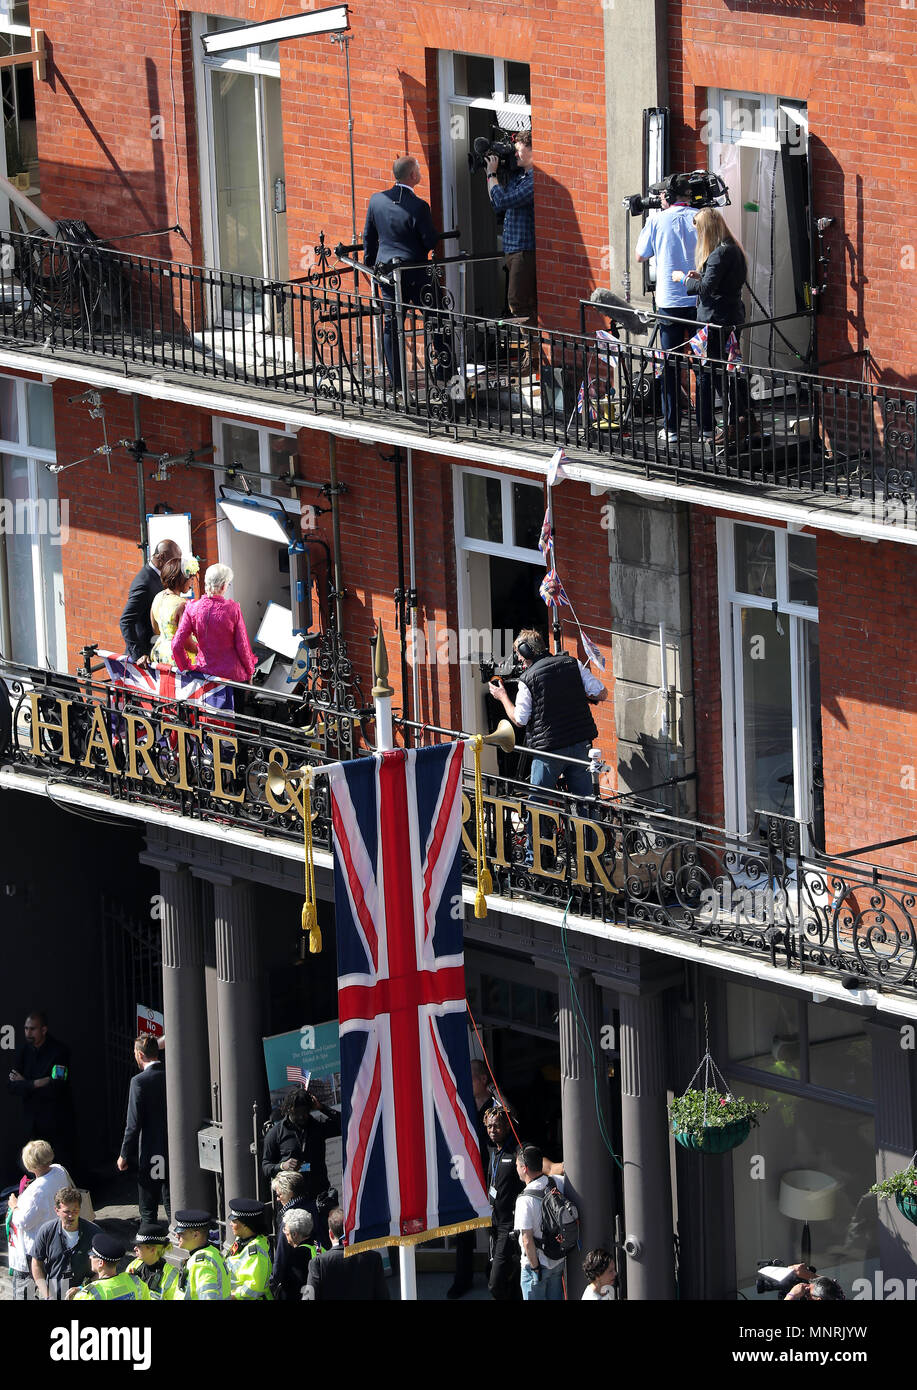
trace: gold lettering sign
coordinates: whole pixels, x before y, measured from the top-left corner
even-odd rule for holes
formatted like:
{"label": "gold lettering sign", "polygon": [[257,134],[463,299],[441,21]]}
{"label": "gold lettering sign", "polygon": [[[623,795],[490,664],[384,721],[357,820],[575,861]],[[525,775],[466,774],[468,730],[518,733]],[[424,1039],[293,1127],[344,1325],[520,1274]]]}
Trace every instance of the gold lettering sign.
{"label": "gold lettering sign", "polygon": [[[556,853],[556,832],[560,826],[560,817],[559,812],[534,804],[528,806],[532,821],[533,873],[557,881],[564,881],[565,872],[548,870],[542,863],[541,858],[542,849],[546,848]],[[548,838],[542,832],[542,818],[550,819],[553,823],[554,833]]]}
{"label": "gold lettering sign", "polygon": [[177,737],[178,747],[179,779],[171,784],[180,790],[190,792],[192,787],[188,780],[188,762],[187,739],[196,737],[195,731],[174,723],[164,722],[159,726],[163,734],[175,733]]}
{"label": "gold lettering sign", "polygon": [[105,758],[105,770],[114,775],[119,775],[120,770],[117,764],[107,725],[109,712],[98,705],[93,705],[92,710],[92,725],[85,755],[80,765],[88,768],[93,765],[93,753],[98,750],[103,751]]}
{"label": "gold lettering sign", "polygon": [[[137,760],[139,756],[153,781],[160,786],[165,786],[165,781],[152,762],[151,753],[155,746],[156,736],[150,722],[142,716],[126,713],[123,717],[127,725],[127,738],[128,760],[127,775],[135,780],[142,780],[144,774],[137,769]],[[144,742],[139,742],[137,738],[138,726],[145,736]]]}
{"label": "gold lettering sign", "polygon": [[494,817],[495,829],[495,844],[492,862],[499,867],[509,867],[511,860],[506,856],[505,833],[505,812],[508,810],[517,814],[521,814],[521,801],[490,796],[484,794],[483,799],[484,803],[493,805],[495,809]]}
{"label": "gold lettering sign", "polygon": [[31,691],[29,697],[31,708],[31,718],[32,732],[31,753],[33,757],[41,757],[49,751],[42,748],[41,741],[41,732],[56,733],[61,735],[62,749],[60,756],[61,761],[73,764],[70,742],[69,709],[72,702],[64,699],[55,699],[61,722],[55,723],[43,719],[39,711],[39,703],[42,698],[39,692]]}
{"label": "gold lettering sign", "polygon": [[[576,875],[572,883],[577,886],[590,886],[590,881],[585,874],[586,859],[591,863],[596,881],[608,892],[613,892],[613,884],[608,878],[600,857],[605,850],[607,843],[605,829],[601,824],[577,817],[571,817],[576,839]],[[585,838],[588,829],[596,843],[592,849],[586,849]]]}
{"label": "gold lettering sign", "polygon": [[[244,791],[236,794],[227,791],[223,784],[223,772],[229,773],[232,777],[236,775],[236,757],[238,753],[238,739],[233,736],[208,730],[206,735],[210,740],[213,752],[214,794],[218,799],[241,803],[245,798]],[[231,760],[225,761],[222,755],[222,744],[230,744],[234,752]]]}

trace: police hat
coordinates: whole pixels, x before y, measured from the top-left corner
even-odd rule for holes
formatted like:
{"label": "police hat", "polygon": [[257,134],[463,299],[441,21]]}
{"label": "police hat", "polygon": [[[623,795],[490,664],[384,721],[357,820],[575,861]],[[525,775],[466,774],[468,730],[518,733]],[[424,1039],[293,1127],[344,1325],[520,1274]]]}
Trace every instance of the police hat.
{"label": "police hat", "polygon": [[98,1258],[109,1263],[116,1263],[122,1259],[125,1253],[125,1244],[115,1236],[99,1231],[93,1238],[91,1246],[91,1253]]}
{"label": "police hat", "polygon": [[203,1230],[209,1232],[212,1221],[210,1214],[202,1209],[185,1209],[174,1212],[173,1222],[174,1228],[179,1232],[186,1230]]}
{"label": "police hat", "polygon": [[237,1199],[229,1200],[228,1207],[229,1218],[237,1220],[249,1225],[254,1221],[259,1222],[264,1218],[265,1206],[261,1201],[249,1199]]}
{"label": "police hat", "polygon": [[166,1223],[154,1221],[142,1223],[135,1234],[135,1244],[166,1244],[170,1243],[168,1227]]}

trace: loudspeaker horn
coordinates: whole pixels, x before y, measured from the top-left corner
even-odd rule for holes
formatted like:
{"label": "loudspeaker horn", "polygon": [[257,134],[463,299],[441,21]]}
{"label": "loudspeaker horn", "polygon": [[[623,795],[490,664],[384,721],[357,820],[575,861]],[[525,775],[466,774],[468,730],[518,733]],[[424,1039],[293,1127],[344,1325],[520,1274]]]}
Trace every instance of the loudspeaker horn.
{"label": "loudspeaker horn", "polygon": [[493,732],[483,736],[483,744],[490,746],[496,746],[506,753],[513,751],[516,743],[514,730],[512,724],[506,719],[501,719]]}
{"label": "loudspeaker horn", "polygon": [[290,784],[295,779],[300,779],[306,770],[306,766],[296,769],[285,768],[279,761],[273,760],[269,763],[266,781],[266,787],[275,798],[280,799],[293,790]]}

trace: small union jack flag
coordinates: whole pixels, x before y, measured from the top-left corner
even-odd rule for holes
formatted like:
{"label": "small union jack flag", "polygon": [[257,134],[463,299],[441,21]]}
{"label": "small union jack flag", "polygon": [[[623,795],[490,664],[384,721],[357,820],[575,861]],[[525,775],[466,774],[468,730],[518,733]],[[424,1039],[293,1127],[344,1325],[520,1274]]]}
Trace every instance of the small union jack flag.
{"label": "small union jack flag", "polygon": [[553,532],[550,509],[546,510],[538,543],[538,547],[547,562],[549,553],[553,545]]}
{"label": "small union jack flag", "polygon": [[581,628],[580,635],[584,650],[590,662],[598,669],[604,672],[606,665],[606,661],[595,644]]}
{"label": "small union jack flag", "polygon": [[706,362],[708,346],[708,326],[703,324],[689,341],[689,348],[702,362]]}
{"label": "small union jack flag", "polygon": [[739,342],[735,331],[731,332],[727,341],[727,372],[735,372],[743,366],[743,362]]}
{"label": "small union jack flag", "polygon": [[540,586],[539,593],[545,603],[550,607],[570,606],[564,587],[556,569],[552,568],[545,575]]}

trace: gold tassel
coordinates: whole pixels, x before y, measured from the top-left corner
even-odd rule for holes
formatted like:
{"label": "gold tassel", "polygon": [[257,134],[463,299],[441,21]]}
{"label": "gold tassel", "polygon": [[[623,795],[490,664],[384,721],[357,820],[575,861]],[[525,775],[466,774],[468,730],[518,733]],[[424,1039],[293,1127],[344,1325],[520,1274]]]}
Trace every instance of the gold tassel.
{"label": "gold tassel", "polygon": [[486,864],[483,789],[481,766],[481,750],[483,746],[483,736],[477,733],[470,741],[474,756],[475,800],[476,844],[476,870],[477,888],[474,907],[474,914],[477,919],[487,918],[487,910],[486,895],[493,892],[492,878]]}
{"label": "gold tassel", "polygon": [[314,853],[312,831],[311,794],[313,775],[311,768],[306,768],[303,773],[301,793],[304,825],[305,879],[305,900],[302,911],[302,930],[309,933],[309,950],[311,954],[319,954],[322,948],[322,940],[318,920],[315,881]]}

